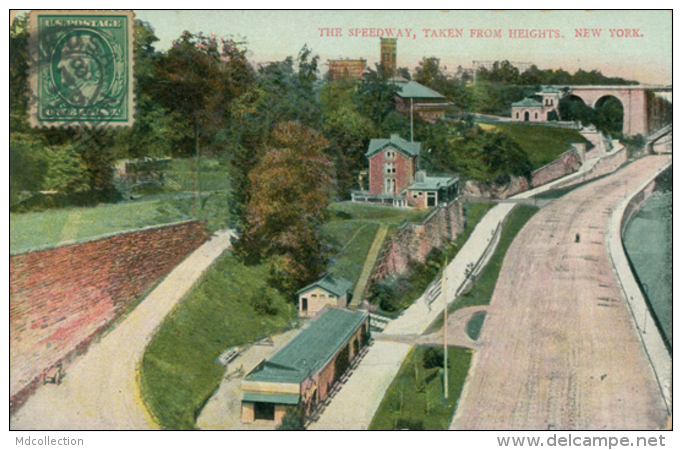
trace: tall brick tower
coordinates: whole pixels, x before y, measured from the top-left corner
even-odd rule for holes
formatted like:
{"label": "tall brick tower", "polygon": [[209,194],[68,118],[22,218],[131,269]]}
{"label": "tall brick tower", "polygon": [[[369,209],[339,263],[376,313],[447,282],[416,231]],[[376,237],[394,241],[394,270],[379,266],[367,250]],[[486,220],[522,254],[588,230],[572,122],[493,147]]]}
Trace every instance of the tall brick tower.
{"label": "tall brick tower", "polygon": [[381,65],[382,71],[390,76],[394,76],[397,64],[397,38],[380,38],[381,60]]}

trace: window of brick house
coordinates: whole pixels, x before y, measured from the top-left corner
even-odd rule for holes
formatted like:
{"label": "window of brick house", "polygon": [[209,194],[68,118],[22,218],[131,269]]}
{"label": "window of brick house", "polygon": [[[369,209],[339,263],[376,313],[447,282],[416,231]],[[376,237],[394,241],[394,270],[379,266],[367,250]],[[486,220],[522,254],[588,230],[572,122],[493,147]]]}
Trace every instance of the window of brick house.
{"label": "window of brick house", "polygon": [[391,162],[387,162],[389,163],[385,163],[384,168],[385,166],[385,173],[388,174],[392,174],[396,173],[395,163]]}

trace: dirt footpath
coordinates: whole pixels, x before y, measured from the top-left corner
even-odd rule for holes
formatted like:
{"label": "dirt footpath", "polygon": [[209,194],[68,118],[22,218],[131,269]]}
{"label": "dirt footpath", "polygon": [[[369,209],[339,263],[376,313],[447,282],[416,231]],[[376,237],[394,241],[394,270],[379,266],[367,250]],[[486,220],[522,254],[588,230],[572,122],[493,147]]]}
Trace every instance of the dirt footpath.
{"label": "dirt footpath", "polygon": [[471,369],[455,416],[451,425],[451,429],[595,429],[654,429],[666,427],[667,411],[650,364],[634,328],[628,307],[621,295],[605,249],[605,227],[611,208],[639,183],[668,161],[667,157],[651,156],[632,163],[613,175],[585,186],[557,200],[537,213],[518,234],[506,256],[479,340],[480,348],[475,351]]}
{"label": "dirt footpath", "polygon": [[147,344],[166,317],[218,256],[231,245],[232,231],[222,231],[195,251],[179,265],[120,323],[88,349],[87,353],[66,368],[66,376],[60,385],[46,385],[39,388],[10,420],[10,430],[144,430],[157,428],[142,402],[137,381],[139,366]]}

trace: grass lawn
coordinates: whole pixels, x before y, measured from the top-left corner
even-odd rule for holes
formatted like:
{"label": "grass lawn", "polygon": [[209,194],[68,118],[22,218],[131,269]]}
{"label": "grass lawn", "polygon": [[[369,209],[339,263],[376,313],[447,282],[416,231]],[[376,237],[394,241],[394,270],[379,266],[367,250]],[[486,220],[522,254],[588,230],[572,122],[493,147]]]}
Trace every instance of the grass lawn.
{"label": "grass lawn", "polygon": [[[538,211],[538,208],[524,205],[518,205],[513,209],[503,225],[500,240],[494,253],[488,263],[476,279],[471,288],[461,296],[459,300],[453,303],[449,306],[448,311],[452,311],[469,306],[488,305],[492,295],[507,251],[513,240],[517,234],[523,227],[528,220]],[[439,316],[428,328],[427,333],[432,332],[442,327],[443,321],[442,316]]]}
{"label": "grass lawn", "polygon": [[483,325],[484,319],[485,321],[486,312],[482,312],[480,313],[474,314],[467,324],[466,329],[467,335],[473,340],[477,340]]}
{"label": "grass lawn", "polygon": [[358,202],[340,202],[331,204],[328,209],[334,219],[351,219],[368,221],[392,225],[398,225],[404,222],[421,222],[431,211],[431,209],[411,210]]}
{"label": "grass lawn", "polygon": [[[253,342],[262,336],[275,334],[283,329],[294,318],[294,307],[288,303],[274,290],[266,287],[268,268],[263,265],[247,267],[240,263],[231,252],[220,258],[192,291],[163,323],[147,348],[141,366],[141,388],[144,400],[155,418],[164,429],[173,430],[195,429],[196,417],[205,403],[217,388],[224,373],[224,368],[213,361],[227,348]],[[264,291],[268,291],[277,312],[271,315],[255,313],[252,298]]]}
{"label": "grass lawn", "polygon": [[170,164],[165,174],[166,178],[180,185],[182,190],[191,191],[193,187],[202,191],[217,191],[228,190],[230,187],[229,177],[227,171],[227,167],[215,159],[203,158],[196,159],[190,158],[184,159],[174,159]]}
{"label": "grass lawn", "polygon": [[159,210],[162,200],[155,199],[126,202],[89,207],[79,207],[49,210],[19,214],[10,213],[10,252],[14,253],[57,245],[62,242],[92,238],[102,235],[150,226],[187,220],[191,217],[184,211],[168,206],[163,214]]}
{"label": "grass lawn", "polygon": [[577,130],[557,128],[538,125],[524,124],[514,124],[507,123],[503,124],[494,124],[495,128],[503,131],[511,136],[526,152],[532,164],[535,169],[539,168],[552,161],[565,152],[570,149],[572,142],[577,143],[590,143]]}
{"label": "grass lawn", "polygon": [[446,402],[443,395],[443,376],[441,367],[425,367],[424,355],[431,347],[415,347],[408,355],[386,393],[370,425],[369,430],[392,430],[399,429],[430,430],[447,430],[451,420],[470,366],[472,351],[468,349],[448,347],[448,398]]}
{"label": "grass lawn", "polygon": [[365,222],[357,220],[335,220],[325,224],[323,228],[325,235],[330,243],[332,241],[335,254],[329,266],[329,272],[347,279],[355,284],[360,276],[363,267],[368,253],[380,225],[377,223]]}
{"label": "grass lawn", "polygon": [[190,160],[174,160],[166,173],[169,179],[181,185],[180,191],[167,188],[141,189],[136,192],[150,193],[135,200],[87,207],[76,207],[10,214],[10,254],[55,246],[65,242],[90,239],[109,234],[134,230],[149,226],[160,225],[192,219],[192,205],[194,201],[197,219],[208,220],[208,231],[216,231],[230,225],[229,206],[229,183],[225,167],[213,160],[201,160],[202,193],[193,200],[191,192],[186,192],[191,188],[190,177]]}
{"label": "grass lawn", "polygon": [[323,225],[322,232],[325,243],[330,246],[334,254],[329,267],[330,272],[356,283],[360,275],[369,251],[380,225],[385,224],[394,227],[405,221],[422,221],[431,210],[414,211],[384,206],[358,203],[343,202],[331,204],[327,209],[328,221]]}

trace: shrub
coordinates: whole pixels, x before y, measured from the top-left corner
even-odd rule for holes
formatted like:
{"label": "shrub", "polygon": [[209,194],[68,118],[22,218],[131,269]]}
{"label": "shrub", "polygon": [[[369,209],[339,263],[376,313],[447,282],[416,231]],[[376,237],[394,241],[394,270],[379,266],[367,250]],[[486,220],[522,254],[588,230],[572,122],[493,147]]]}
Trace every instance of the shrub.
{"label": "shrub", "polygon": [[277,304],[277,296],[273,288],[266,286],[261,286],[251,297],[251,302],[253,305],[254,310],[257,314],[262,315],[273,316],[279,314],[279,308]]}
{"label": "shrub", "polygon": [[423,355],[422,362],[424,368],[429,369],[438,367],[443,368],[444,366],[444,352],[442,348],[435,347],[431,347],[426,350]]}
{"label": "shrub", "polygon": [[387,312],[394,312],[398,310],[398,300],[396,295],[395,288],[392,283],[384,281],[373,284],[370,292],[370,303],[377,304],[381,307],[381,309]]}
{"label": "shrub", "polygon": [[305,430],[299,409],[295,407],[289,407],[286,412],[282,419],[282,423],[275,430],[284,431],[298,431]]}
{"label": "shrub", "polygon": [[423,420],[414,419],[408,418],[401,418],[403,417],[397,419],[396,424],[396,430],[407,430],[420,431],[424,430],[424,424]]}

